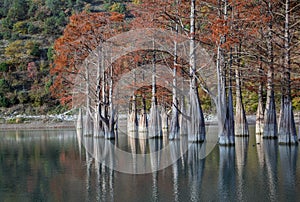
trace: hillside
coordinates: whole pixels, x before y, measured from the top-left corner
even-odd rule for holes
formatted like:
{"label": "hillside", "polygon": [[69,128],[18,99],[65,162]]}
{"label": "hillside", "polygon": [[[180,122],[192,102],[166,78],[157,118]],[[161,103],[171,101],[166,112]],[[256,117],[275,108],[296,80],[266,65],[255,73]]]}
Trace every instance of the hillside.
{"label": "hillside", "polygon": [[[0,115],[19,114],[25,113],[28,114],[45,114],[51,112],[56,113],[64,109],[58,101],[52,98],[49,89],[52,83],[52,79],[49,73],[50,65],[53,59],[53,44],[56,39],[62,35],[64,28],[68,24],[68,19],[73,13],[77,13],[85,10],[89,12],[97,12],[110,9],[115,1],[83,0],[70,0],[66,1],[54,0],[31,0],[27,1],[21,0],[0,0]],[[124,5],[120,2],[119,5]]]}

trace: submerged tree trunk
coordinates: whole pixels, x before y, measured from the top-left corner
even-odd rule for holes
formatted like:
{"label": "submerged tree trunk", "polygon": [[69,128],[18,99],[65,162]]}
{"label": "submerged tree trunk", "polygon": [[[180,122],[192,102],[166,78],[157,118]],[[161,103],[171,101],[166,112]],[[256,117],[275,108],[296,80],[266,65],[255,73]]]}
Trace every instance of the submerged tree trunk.
{"label": "submerged tree trunk", "polygon": [[78,129],[82,129],[83,127],[83,123],[82,110],[80,107],[79,110],[77,120],[76,128]]}
{"label": "submerged tree trunk", "polygon": [[100,116],[102,124],[102,130],[105,137],[105,134],[107,134],[108,129],[106,121],[106,119],[108,116],[108,109],[107,104],[108,106],[108,102],[107,85],[107,79],[108,81],[107,73],[102,68],[102,78],[101,83],[102,89],[101,96],[102,102],[101,107],[101,111]]}
{"label": "submerged tree trunk", "polygon": [[[100,117],[101,113],[101,71],[105,71],[103,70],[104,66],[103,64],[104,60],[104,56],[102,51],[101,48],[98,52],[98,57],[97,72],[96,83],[97,81],[96,88],[96,105],[95,109],[94,126],[94,136],[97,137],[102,137],[103,135],[103,129],[101,119]],[[103,77],[102,79],[104,79]]]}
{"label": "submerged tree trunk", "polygon": [[169,131],[168,122],[168,116],[165,108],[163,107],[161,111],[162,126],[162,130],[163,136],[168,136],[168,129]]}
{"label": "submerged tree trunk", "polygon": [[[102,93],[102,103],[103,101],[101,112],[100,117],[103,127],[104,137],[107,139],[114,139],[116,136],[115,125],[116,127],[116,112],[115,107],[113,101],[113,76],[112,65],[110,64],[111,65],[109,74],[110,73],[109,77],[107,77],[108,72],[107,74],[103,72],[103,78]],[[107,84],[107,80],[109,80],[108,83],[108,87]],[[107,86],[108,88],[108,94],[107,91]]]}
{"label": "submerged tree trunk", "polygon": [[108,131],[107,132],[105,135],[105,138],[108,139],[114,139],[115,137],[115,128],[116,120],[115,115],[116,117],[115,110],[115,109],[113,101],[113,76],[112,65],[110,71],[111,76],[110,74],[109,92],[109,116],[106,118],[108,119],[107,124]]}
{"label": "submerged tree trunk", "polygon": [[[263,103],[263,82],[261,81],[259,82],[258,95],[258,105],[256,115],[256,134],[262,135],[263,133],[264,126],[263,122],[264,120]],[[260,61],[259,74],[261,77],[263,69],[262,68],[262,61]]]}
{"label": "submerged tree trunk", "polygon": [[146,139],[148,136],[148,123],[146,109],[146,102],[143,94],[142,101],[142,108],[138,125],[139,138],[142,139]]}
{"label": "submerged tree trunk", "polygon": [[[156,88],[156,63],[155,52],[154,50],[153,59],[153,63],[152,82],[152,95],[150,112],[149,117],[149,138],[162,137],[162,136],[161,116],[157,105]],[[154,44],[154,41],[153,42]]]}
{"label": "submerged tree trunk", "polygon": [[189,110],[189,114],[190,118],[188,126],[188,140],[192,142],[203,142],[205,139],[205,125],[203,112],[201,106],[198,90],[196,75],[195,41],[195,10],[196,12],[195,0],[191,0],[191,5],[190,28],[190,78],[191,76],[190,85],[190,95]]}
{"label": "submerged tree trunk", "polygon": [[258,100],[258,105],[256,115],[256,134],[258,134],[262,135],[264,130],[263,131],[264,127],[264,122],[263,124],[264,119],[263,104],[263,94],[262,90],[263,88],[263,84],[261,81],[259,85]]}
{"label": "submerged tree trunk", "polygon": [[[233,145],[234,143],[234,134],[230,133],[231,129],[230,131],[229,125],[231,121],[229,119],[229,114],[230,110],[229,110],[227,101],[226,96],[226,92],[225,88],[226,84],[225,78],[226,80],[225,72],[224,57],[221,49],[219,45],[218,49],[217,60],[217,66],[218,86],[217,109],[218,118],[219,134],[219,144],[222,145]],[[228,98],[228,103],[233,101],[232,100],[231,90],[230,89],[229,95],[231,95],[229,98],[231,98],[231,101]]]}
{"label": "submerged tree trunk", "polygon": [[187,120],[184,116],[185,113],[186,115],[186,111],[185,98],[184,96],[181,96],[180,109],[181,113],[179,117],[179,131],[180,135],[186,135],[188,134],[187,125]]}
{"label": "submerged tree trunk", "polygon": [[235,128],[234,111],[233,102],[232,87],[231,87],[232,85],[231,78],[229,78],[230,82],[229,82],[228,99],[228,127],[230,135],[234,135],[235,133]]}
{"label": "submerged tree trunk", "polygon": [[101,119],[100,120],[101,108],[100,103],[97,103],[96,106],[95,110],[94,125],[94,137],[102,137],[103,135],[102,130],[102,126],[101,128],[102,124]]}
{"label": "submerged tree trunk", "polygon": [[280,119],[279,132],[278,136],[279,138],[279,144],[297,144],[298,142],[297,136],[292,105],[291,94],[291,87],[290,74],[291,72],[290,49],[291,48],[290,43],[290,0],[285,0],[285,23],[284,32],[285,30],[284,37],[284,62],[282,74],[283,79],[282,92],[282,99]]}
{"label": "submerged tree trunk", "polygon": [[238,66],[235,73],[236,73],[236,107],[235,126],[234,124],[235,131],[235,135],[238,136],[249,136],[249,133],[248,124],[244,107],[242,99],[241,80],[241,73],[239,67],[239,58],[238,61]]}
{"label": "submerged tree trunk", "polygon": [[137,138],[138,130],[138,121],[137,114],[136,101],[136,97],[137,96],[133,95],[132,100],[132,108],[130,113],[129,111],[128,122],[127,126],[128,136],[129,136],[133,138]]}
{"label": "submerged tree trunk", "polygon": [[[267,101],[265,110],[264,121],[264,133],[263,137],[266,138],[277,138],[277,122],[276,111],[275,100],[274,91],[268,89],[267,92]],[[270,87],[268,84],[268,88]]]}
{"label": "submerged tree trunk", "polygon": [[161,117],[158,107],[155,101],[152,101],[151,103],[151,107],[149,117],[149,133],[148,137],[151,138],[162,137]]}
{"label": "submerged tree trunk", "polygon": [[91,114],[91,103],[90,90],[89,67],[88,61],[85,61],[85,65],[86,79],[86,106],[84,126],[83,134],[86,136],[94,135],[93,134],[93,126]]}
{"label": "submerged tree trunk", "polygon": [[[275,104],[274,87],[274,61],[273,48],[273,44],[272,39],[273,41],[272,26],[272,19],[269,23],[268,30],[267,44],[268,52],[268,63],[267,84],[267,99],[265,111],[264,116],[264,133],[263,137],[266,138],[277,138],[277,125],[276,108]],[[272,4],[270,0],[268,2],[268,10],[270,14],[269,14],[271,17],[272,13]]]}
{"label": "submerged tree trunk", "polygon": [[[234,127],[233,106],[232,91],[229,85],[228,98],[228,103],[226,97],[227,97],[226,92],[226,75],[227,67],[225,61],[225,55],[224,51],[221,47],[222,44],[226,42],[226,35],[220,36],[220,41],[218,46],[217,55],[217,64],[218,90],[217,102],[216,104],[217,108],[219,132],[219,144],[229,146],[235,144],[234,133]],[[227,0],[223,2],[224,4],[224,10],[223,14],[225,21],[227,18]]]}
{"label": "submerged tree trunk", "polygon": [[[178,112],[177,107],[173,106],[172,109],[172,116],[171,120],[170,129],[169,139],[171,140],[175,139],[179,139],[179,131],[180,133],[179,128],[180,130],[179,125],[179,116]],[[178,103],[176,99],[174,104],[173,102],[173,105],[177,105],[178,107]]]}
{"label": "submerged tree trunk", "polygon": [[294,117],[291,100],[290,98],[285,97],[284,96],[283,101],[281,112],[282,113],[280,117],[281,117],[280,121],[278,139],[279,137],[279,144],[298,144],[298,140],[296,130],[295,122]]}
{"label": "submerged tree trunk", "polygon": [[[136,100],[136,96],[135,93],[132,97],[132,107],[130,112],[129,110],[129,113],[127,127],[128,134],[130,137],[137,138],[138,132],[138,122],[137,113]],[[136,75],[134,71],[134,86],[136,83]]]}

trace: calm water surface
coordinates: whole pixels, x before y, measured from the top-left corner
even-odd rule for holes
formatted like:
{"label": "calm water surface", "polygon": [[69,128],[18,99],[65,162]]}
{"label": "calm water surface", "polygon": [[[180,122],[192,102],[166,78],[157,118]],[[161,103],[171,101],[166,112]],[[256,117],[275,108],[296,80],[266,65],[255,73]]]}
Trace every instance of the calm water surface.
{"label": "calm water surface", "polygon": [[[0,131],[0,201],[296,201],[300,199],[300,172],[299,151],[298,146],[278,146],[276,140],[263,140],[258,136],[253,135],[253,126],[250,138],[236,138],[236,147],[222,147],[216,146],[207,158],[201,160],[198,155],[202,144],[192,144],[187,152],[174,164],[160,171],[148,174],[138,175],[126,174],[114,171],[94,160],[84,147],[78,143],[75,130],[29,131]],[[149,143],[142,145],[136,142],[128,141],[125,136],[120,136],[120,140],[116,143],[121,149],[138,153],[149,151]],[[83,137],[84,141],[98,143],[105,140]],[[162,140],[155,140],[158,149],[169,143]],[[180,150],[181,140],[174,144],[174,149]]]}

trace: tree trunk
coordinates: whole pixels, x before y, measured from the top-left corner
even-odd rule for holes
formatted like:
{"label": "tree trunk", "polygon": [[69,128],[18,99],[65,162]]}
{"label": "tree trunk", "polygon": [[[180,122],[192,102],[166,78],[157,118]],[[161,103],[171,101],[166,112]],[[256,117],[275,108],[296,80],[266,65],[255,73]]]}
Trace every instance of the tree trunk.
{"label": "tree trunk", "polygon": [[128,137],[129,136],[133,138],[137,138],[138,132],[138,120],[137,116],[136,101],[136,97],[137,96],[133,95],[132,102],[132,108],[130,113],[129,111],[128,122],[127,129],[128,133]]}
{"label": "tree trunk", "polygon": [[181,96],[180,109],[181,113],[179,117],[179,126],[180,126],[179,128],[180,132],[179,130],[180,135],[187,135],[188,132],[187,127],[187,119],[182,115],[187,113],[186,112],[185,97],[183,96]]}
{"label": "tree trunk", "polygon": [[168,116],[165,108],[163,107],[161,111],[162,126],[162,130],[163,136],[168,136],[168,129],[169,131],[168,122]]}
{"label": "tree trunk", "polygon": [[[172,101],[172,115],[171,119],[170,130],[169,139],[171,140],[175,139],[179,139],[179,126],[178,109],[177,90],[177,78],[176,80],[177,74],[177,41],[175,41],[174,44],[174,61],[173,74],[173,78]],[[176,23],[176,34],[178,34],[178,26]]]}
{"label": "tree trunk", "polygon": [[297,136],[292,105],[291,98],[291,87],[290,78],[291,68],[290,63],[291,65],[290,56],[290,0],[286,0],[285,3],[285,24],[284,31],[285,29],[284,38],[284,62],[282,74],[283,79],[282,92],[282,99],[281,110],[279,130],[279,135],[278,133],[279,140],[279,144],[297,144],[298,142]]}
{"label": "tree trunk", "polygon": [[[163,137],[162,136],[161,117],[157,104],[156,89],[156,63],[155,52],[154,50],[153,59],[153,63],[152,82],[152,95],[150,112],[149,117],[149,138]],[[154,44],[154,41],[153,42]]]}
{"label": "tree trunk", "polygon": [[206,136],[204,117],[203,112],[201,106],[198,90],[197,86],[196,73],[196,68],[195,47],[195,12],[196,8],[195,4],[195,0],[191,0],[191,4],[190,29],[190,78],[191,76],[190,85],[190,93],[189,114],[190,118],[188,128],[188,140],[192,142],[203,142],[205,139],[205,134]]}
{"label": "tree trunk", "polygon": [[[221,47],[222,44],[226,42],[226,35],[222,35],[221,37],[220,35],[220,40],[217,51],[217,64],[218,90],[218,94],[216,106],[217,106],[218,121],[219,131],[219,144],[222,145],[228,146],[233,145],[235,144],[234,133],[234,127],[233,106],[232,91],[230,86],[229,85],[228,97],[228,101],[227,103],[226,96],[226,67],[224,50]],[[223,14],[225,21],[227,18],[227,0],[225,0],[224,3],[224,10]]]}
{"label": "tree trunk", "polygon": [[111,64],[110,75],[109,92],[109,117],[107,117],[108,119],[108,126],[107,124],[108,130],[106,134],[105,133],[105,138],[108,139],[114,139],[115,137],[115,123],[116,123],[115,119],[116,113],[115,115],[115,110],[113,102],[113,75],[112,66]]}
{"label": "tree trunk", "polygon": [[84,128],[84,135],[87,136],[93,135],[93,126],[91,114],[91,105],[90,90],[89,67],[88,67],[89,65],[87,61],[86,60],[84,66],[85,64],[86,80],[86,110]]}
{"label": "tree trunk", "polygon": [[249,136],[249,133],[248,124],[244,107],[242,100],[241,81],[241,74],[239,68],[239,64],[238,62],[238,66],[235,73],[236,73],[236,107],[235,126],[234,124],[235,131],[235,135],[238,136]]}
{"label": "tree trunk", "polygon": [[100,117],[101,112],[101,108],[100,103],[97,103],[96,106],[95,110],[94,125],[94,137],[102,137],[103,135],[101,128],[102,123]]}
{"label": "tree trunk", "polygon": [[230,136],[233,136],[235,133],[235,129],[234,112],[233,102],[232,89],[231,84],[230,84],[228,92],[228,129],[230,130],[228,130],[230,134]]}
{"label": "tree trunk", "polygon": [[[128,120],[127,131],[128,129],[128,134],[130,137],[137,138],[138,136],[138,123],[137,112],[136,101],[136,97],[135,93],[132,97],[132,107],[130,112],[129,113]],[[136,85],[136,75],[134,71],[134,85]]]}
{"label": "tree trunk", "polygon": [[[258,105],[256,115],[256,134],[262,135],[263,133],[264,124],[263,123],[264,119],[263,104],[263,83],[264,82],[260,81],[258,91]],[[259,74],[261,77],[263,70],[262,65],[262,61],[260,61]]]}
{"label": "tree trunk", "polygon": [[139,122],[138,128],[139,134],[139,138],[142,139],[146,139],[148,136],[148,123],[146,109],[146,102],[143,94],[142,101],[142,108],[140,117]]}
{"label": "tree trunk", "polygon": [[78,129],[82,129],[83,127],[83,123],[82,110],[83,109],[79,108],[79,113],[78,114],[76,128]]}
{"label": "tree trunk", "polygon": [[169,139],[171,140],[175,139],[179,139],[179,131],[180,133],[179,128],[180,130],[179,125],[179,118],[178,109],[177,111],[178,103],[176,99],[174,104],[173,102],[173,105],[177,105],[177,107],[173,106],[172,109],[172,115],[170,129]]}
{"label": "tree trunk", "polygon": [[[267,44],[268,54],[268,63],[267,84],[267,99],[265,111],[264,116],[264,133],[263,137],[266,138],[277,138],[277,125],[276,108],[275,104],[274,87],[274,61],[273,48],[273,44],[272,39],[273,41],[272,26],[272,19],[269,23],[268,30]],[[272,5],[270,1],[268,1],[268,8],[270,15],[269,13],[270,17],[272,14]]]}
{"label": "tree trunk", "polygon": [[107,72],[106,74],[103,68],[102,71],[102,98],[101,113],[101,117],[104,118],[100,121],[102,121],[102,129],[105,137],[105,134],[107,134],[108,129],[106,121],[103,119],[106,119],[108,116],[108,111],[107,102],[108,104],[107,97],[108,97],[107,92],[107,79],[108,81]]}
{"label": "tree trunk", "polygon": [[[94,126],[94,136],[97,137],[102,137],[103,135],[103,131],[102,122],[100,117],[101,113],[101,71],[105,71],[103,70],[104,66],[103,64],[104,60],[104,56],[102,51],[101,48],[98,52],[98,57],[97,72],[96,83],[97,81],[96,92],[96,105],[95,109]],[[104,79],[103,77],[102,79]]]}
{"label": "tree trunk", "polygon": [[155,104],[155,101],[152,101],[151,103],[151,107],[149,117],[149,136],[147,137],[151,138],[162,137],[161,119],[161,117],[157,104]]}
{"label": "tree trunk", "polygon": [[262,135],[264,130],[262,129],[264,129],[264,125],[263,120],[264,120],[263,105],[263,95],[262,91],[263,87],[263,83],[261,81],[259,85],[258,98],[258,105],[256,115],[256,134],[258,134]]}

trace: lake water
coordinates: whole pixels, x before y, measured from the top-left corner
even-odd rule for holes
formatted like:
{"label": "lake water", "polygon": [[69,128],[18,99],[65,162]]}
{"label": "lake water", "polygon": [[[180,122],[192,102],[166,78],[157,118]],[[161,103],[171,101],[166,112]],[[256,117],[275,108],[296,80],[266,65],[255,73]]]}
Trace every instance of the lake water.
{"label": "lake water", "polygon": [[[83,137],[82,141],[85,146],[79,143],[75,130],[27,131],[0,131],[0,201],[108,201],[239,201],[296,201],[300,199],[300,171],[299,150],[297,146],[278,146],[277,140],[263,140],[258,136],[254,136],[252,126],[250,138],[236,138],[236,147],[221,147],[217,145],[205,159],[199,158],[199,152],[203,144],[189,144],[188,151],[172,165],[157,172],[135,175],[122,173],[109,168],[94,159],[88,145],[102,145],[105,139],[94,139],[90,137]],[[151,142],[142,143],[135,141],[128,141],[126,137],[120,135],[120,140],[113,143],[123,150],[138,153],[146,153],[152,150]],[[174,151],[182,151],[182,145],[187,143],[183,140],[173,143],[159,139],[152,140],[156,151],[169,144]],[[133,169],[138,169],[138,161],[133,161],[128,164]],[[162,163],[163,159],[155,157],[156,165]],[[146,167],[156,166],[144,160]],[[117,160],[122,162],[122,158]]]}

